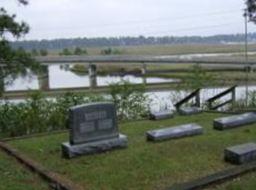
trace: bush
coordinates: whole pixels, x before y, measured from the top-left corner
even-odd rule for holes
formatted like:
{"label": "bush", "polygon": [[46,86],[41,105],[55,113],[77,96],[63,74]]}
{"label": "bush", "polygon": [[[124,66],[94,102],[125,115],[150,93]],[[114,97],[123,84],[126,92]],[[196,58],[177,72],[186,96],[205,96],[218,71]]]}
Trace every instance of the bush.
{"label": "bush", "polygon": [[103,96],[87,96],[80,94],[68,93],[53,100],[48,99],[42,96],[43,95],[39,92],[30,95],[30,98],[24,102],[16,104],[7,102],[0,107],[0,132],[4,134],[4,136],[15,136],[26,135],[36,133],[63,129],[67,128],[68,109],[73,106],[85,103],[99,101],[103,100]]}
{"label": "bush", "polygon": [[82,64],[77,64],[73,65],[70,69],[71,71],[77,74],[84,74],[88,73],[88,69],[86,65]]}
{"label": "bush", "polygon": [[40,55],[43,56],[47,56],[48,55],[48,51],[45,49],[41,49],[40,51]]}
{"label": "bush", "polygon": [[14,103],[6,102],[0,106],[0,132],[1,136],[9,137],[33,134],[34,133],[47,132],[56,130],[67,129],[68,127],[67,120],[68,122],[68,111],[70,107],[87,103],[107,101],[113,101],[116,105],[118,118],[123,120],[132,119],[138,119],[144,116],[148,110],[147,97],[143,94],[144,90],[144,86],[135,86],[123,80],[121,83],[110,85],[111,91],[111,97],[96,95],[85,95],[81,93],[67,93],[54,99],[48,99],[41,94],[40,92],[32,93],[26,101],[16,104]]}
{"label": "bush", "polygon": [[235,108],[238,109],[243,109],[250,108],[255,109],[256,105],[256,91],[254,90],[255,91],[250,91],[248,94],[248,102],[246,102],[246,98],[244,96],[244,98],[237,101],[236,100]]}
{"label": "bush", "polygon": [[113,48],[115,49],[108,47],[110,48],[106,48],[102,50],[101,49],[101,54],[104,55],[120,54],[122,54],[122,53],[119,49]]}
{"label": "bush", "polygon": [[145,86],[143,85],[134,85],[127,81],[123,80],[122,81],[118,83],[110,84],[110,95],[116,106],[118,117],[121,120],[126,120],[139,119],[144,117],[148,115],[149,109],[149,102],[148,97],[144,94],[145,90]]}
{"label": "bush", "polygon": [[74,51],[74,55],[86,55],[87,54],[87,50],[86,49],[82,49],[78,47],[76,47]]}
{"label": "bush", "polygon": [[192,69],[189,75],[186,77],[184,82],[185,82],[186,87],[187,91],[189,89],[196,89],[205,87],[209,86],[214,85],[214,83],[213,76],[205,71],[200,65],[197,64],[192,66]]}
{"label": "bush", "polygon": [[65,56],[72,55],[72,53],[69,49],[65,48],[64,48],[61,53],[58,54],[62,56],[63,54]]}

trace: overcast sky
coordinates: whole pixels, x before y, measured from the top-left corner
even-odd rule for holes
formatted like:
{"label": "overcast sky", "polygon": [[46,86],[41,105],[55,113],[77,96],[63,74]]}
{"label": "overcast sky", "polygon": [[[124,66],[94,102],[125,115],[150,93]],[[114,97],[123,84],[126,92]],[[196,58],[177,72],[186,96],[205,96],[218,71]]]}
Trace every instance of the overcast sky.
{"label": "overcast sky", "polygon": [[[31,0],[28,6],[21,6],[14,0],[1,0],[0,6],[4,6],[9,12],[17,14],[18,19],[26,21],[30,25],[31,29],[30,33],[23,39],[44,39],[86,37],[105,37],[128,36],[137,36],[141,35],[150,36],[180,36],[225,34],[240,33],[244,33],[244,20],[242,16],[242,9],[245,8],[244,4],[244,0],[154,0]],[[256,32],[256,25],[249,24],[249,32]]]}

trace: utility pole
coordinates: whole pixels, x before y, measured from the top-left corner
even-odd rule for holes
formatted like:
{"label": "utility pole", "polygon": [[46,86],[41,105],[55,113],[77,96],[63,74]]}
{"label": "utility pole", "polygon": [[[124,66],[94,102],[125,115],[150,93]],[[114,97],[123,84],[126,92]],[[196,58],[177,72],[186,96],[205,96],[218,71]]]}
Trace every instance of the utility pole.
{"label": "utility pole", "polygon": [[246,89],[246,95],[245,93],[246,97],[245,97],[246,99],[246,106],[248,106],[248,99],[249,93],[248,84],[249,72],[248,57],[248,10],[246,9],[244,9],[245,26],[245,64],[246,80],[246,87],[245,91]]}

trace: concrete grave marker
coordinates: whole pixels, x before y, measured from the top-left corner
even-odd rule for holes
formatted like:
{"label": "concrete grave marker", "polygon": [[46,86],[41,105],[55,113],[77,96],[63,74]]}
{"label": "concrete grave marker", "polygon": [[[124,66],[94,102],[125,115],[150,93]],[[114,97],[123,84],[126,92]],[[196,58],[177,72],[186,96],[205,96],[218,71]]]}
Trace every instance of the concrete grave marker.
{"label": "concrete grave marker", "polygon": [[155,112],[151,112],[150,114],[150,118],[151,120],[155,120],[168,119],[173,117],[174,115],[173,111],[169,110],[165,110],[163,111]]}
{"label": "concrete grave marker", "polygon": [[122,148],[127,146],[127,137],[123,135],[119,134],[118,129],[117,122],[116,111],[115,107],[113,103],[94,103],[74,107],[70,108],[69,114],[70,136],[70,142],[64,143],[62,144],[62,148],[63,156],[69,158],[74,157],[79,155],[83,155],[101,152],[115,148]]}
{"label": "concrete grave marker", "polygon": [[233,164],[241,164],[248,163],[254,161],[256,161],[256,144],[254,143],[246,143],[248,144],[244,144],[236,146],[226,148],[224,152],[225,155],[224,156],[226,161],[230,162]]}
{"label": "concrete grave marker", "polygon": [[196,124],[192,123],[193,124],[188,124],[179,126],[166,128],[154,130],[146,132],[147,139],[151,141],[160,141],[172,139],[185,137],[187,136],[191,136],[198,135],[203,133],[203,128],[200,126]]}
{"label": "concrete grave marker", "polygon": [[255,123],[256,121],[256,113],[251,112],[249,113],[248,113],[237,115],[226,117],[215,119],[214,118],[213,125],[214,129],[221,130],[223,130],[237,127],[249,124]]}
{"label": "concrete grave marker", "polygon": [[199,107],[182,107],[178,109],[178,112],[182,115],[191,115],[198,114],[202,112],[202,109]]}

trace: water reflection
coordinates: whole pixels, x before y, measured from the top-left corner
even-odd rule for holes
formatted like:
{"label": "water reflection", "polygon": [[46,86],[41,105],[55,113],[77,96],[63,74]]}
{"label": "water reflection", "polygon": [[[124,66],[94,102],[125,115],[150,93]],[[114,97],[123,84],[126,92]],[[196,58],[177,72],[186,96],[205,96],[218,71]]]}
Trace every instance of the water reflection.
{"label": "water reflection", "polygon": [[[26,76],[25,77],[21,76],[14,80],[12,84],[5,86],[5,91],[12,91],[21,90],[36,89],[43,88],[45,91],[45,86],[51,89],[60,88],[84,87],[90,87],[90,79],[88,75],[80,75],[69,70],[69,65],[65,64],[55,64],[50,66],[44,71],[48,73],[43,73],[39,76],[34,75]],[[127,80],[135,84],[143,83],[143,77],[141,77],[130,75],[123,76],[97,76],[97,86],[104,86],[121,81],[122,79]],[[177,80],[171,79],[166,79],[155,77],[146,78],[146,83],[173,82],[177,82]]]}

